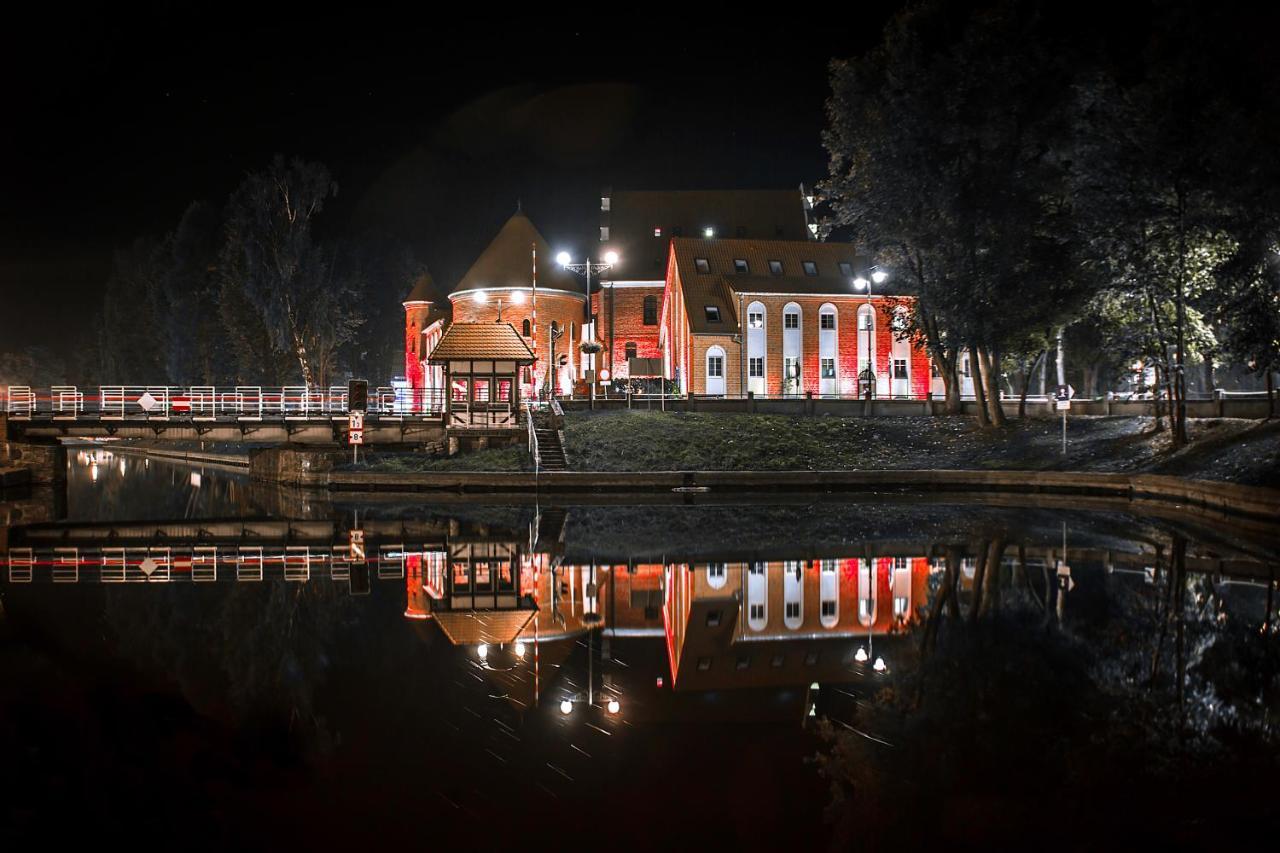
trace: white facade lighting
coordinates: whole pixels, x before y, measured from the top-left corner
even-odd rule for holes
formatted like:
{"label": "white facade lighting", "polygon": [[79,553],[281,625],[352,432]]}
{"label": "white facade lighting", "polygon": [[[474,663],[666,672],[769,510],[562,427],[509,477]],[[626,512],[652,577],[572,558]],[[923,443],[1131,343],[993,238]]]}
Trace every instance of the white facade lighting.
{"label": "white facade lighting", "polygon": [[473,297],[474,301],[482,304],[488,302],[488,293],[484,290],[477,290]]}
{"label": "white facade lighting", "polygon": [[514,290],[510,300],[513,305],[523,305],[526,300],[526,296],[523,290]]}
{"label": "white facade lighting", "polygon": [[713,227],[707,226],[709,227],[705,227],[703,233],[705,238],[713,238],[715,235],[715,231]]}

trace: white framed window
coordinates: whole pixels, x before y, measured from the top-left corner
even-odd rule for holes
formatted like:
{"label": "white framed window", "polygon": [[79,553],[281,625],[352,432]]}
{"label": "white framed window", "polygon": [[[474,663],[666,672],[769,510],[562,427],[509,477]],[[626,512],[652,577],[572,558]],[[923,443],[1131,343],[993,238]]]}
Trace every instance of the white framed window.
{"label": "white framed window", "polygon": [[904,557],[893,557],[892,569],[897,570],[905,570],[909,568],[909,559]]}
{"label": "white framed window", "polygon": [[765,616],[765,609],[763,604],[754,603],[749,606],[749,618],[752,620],[762,620]]}
{"label": "white framed window", "polygon": [[895,358],[893,361],[893,379],[907,379],[908,375],[907,360],[904,358]]}
{"label": "white framed window", "polygon": [[763,312],[757,312],[753,311],[748,313],[748,328],[763,328],[764,324],[764,316]]}
{"label": "white framed window", "polygon": [[716,378],[723,377],[723,356],[708,356],[707,363],[707,376]]}
{"label": "white framed window", "polygon": [[820,316],[820,329],[825,330],[831,330],[835,329],[836,323],[836,316],[832,313],[823,312]]}
{"label": "white framed window", "polygon": [[795,312],[788,312],[784,314],[784,328],[791,329],[799,329],[799,314]]}
{"label": "white framed window", "polygon": [[763,357],[751,357],[748,361],[748,374],[750,378],[764,377],[764,361]]}
{"label": "white framed window", "polygon": [[609,226],[599,226],[599,241],[608,241],[610,238],[610,230]]}
{"label": "white framed window", "polygon": [[833,379],[836,375],[834,358],[821,358],[821,378],[826,379]]}
{"label": "white framed window", "polygon": [[603,212],[607,212],[611,210],[611,197],[605,196],[601,198],[601,203],[600,210]]}
{"label": "white framed window", "polygon": [[792,601],[785,604],[785,619],[798,619],[800,616],[801,607],[799,602]]}
{"label": "white framed window", "polygon": [[895,617],[905,617],[908,613],[909,606],[907,597],[903,596],[893,598],[893,610]]}
{"label": "white framed window", "polygon": [[800,376],[800,366],[798,358],[788,357],[784,359],[784,379],[798,380]]}
{"label": "white framed window", "polygon": [[873,313],[865,305],[858,311],[858,330],[863,331],[873,329]]}
{"label": "white framed window", "polygon": [[830,618],[837,615],[837,602],[833,600],[825,600],[821,602],[821,617]]}

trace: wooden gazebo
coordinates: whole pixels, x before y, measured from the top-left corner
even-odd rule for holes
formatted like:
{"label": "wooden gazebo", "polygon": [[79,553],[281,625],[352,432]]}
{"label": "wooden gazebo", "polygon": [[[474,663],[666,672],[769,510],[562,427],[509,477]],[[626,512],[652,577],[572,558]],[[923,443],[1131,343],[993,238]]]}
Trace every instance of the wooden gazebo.
{"label": "wooden gazebo", "polygon": [[520,377],[523,368],[534,363],[534,354],[516,329],[509,323],[455,323],[449,326],[427,360],[443,368],[447,393],[445,403],[445,425],[447,429],[504,430],[520,430]]}

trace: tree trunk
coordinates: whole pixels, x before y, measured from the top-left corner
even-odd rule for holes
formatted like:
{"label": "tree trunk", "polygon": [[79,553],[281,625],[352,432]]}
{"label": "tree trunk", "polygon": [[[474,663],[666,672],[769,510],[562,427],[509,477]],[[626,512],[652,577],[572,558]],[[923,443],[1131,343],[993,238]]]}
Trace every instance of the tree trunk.
{"label": "tree trunk", "polygon": [[986,575],[988,568],[987,563],[989,551],[988,543],[982,542],[976,550],[977,557],[968,618],[969,623],[973,625],[977,621],[982,600]]}
{"label": "tree trunk", "polygon": [[986,384],[986,398],[992,424],[1001,428],[1007,424],[1001,401],[1001,390],[999,386],[999,365],[1000,361],[998,353],[992,353],[985,349],[979,349],[979,359],[982,363],[983,377]]}
{"label": "tree trunk", "polygon": [[1152,398],[1153,404],[1154,421],[1153,432],[1157,433],[1162,432],[1164,428],[1163,415],[1163,405],[1161,397],[1161,368],[1157,363],[1154,367]]}
{"label": "tree trunk", "polygon": [[987,409],[981,362],[976,346],[971,345],[969,349],[969,360],[979,425],[983,429],[990,427],[991,423]]}
{"label": "tree trunk", "polygon": [[983,590],[978,612],[979,618],[985,618],[999,607],[999,588],[1001,563],[1006,544],[1003,539],[997,538],[992,540],[988,548],[983,583]]}
{"label": "tree trunk", "polygon": [[1268,419],[1275,418],[1274,372],[1271,369],[1266,370],[1266,387],[1268,402]]}

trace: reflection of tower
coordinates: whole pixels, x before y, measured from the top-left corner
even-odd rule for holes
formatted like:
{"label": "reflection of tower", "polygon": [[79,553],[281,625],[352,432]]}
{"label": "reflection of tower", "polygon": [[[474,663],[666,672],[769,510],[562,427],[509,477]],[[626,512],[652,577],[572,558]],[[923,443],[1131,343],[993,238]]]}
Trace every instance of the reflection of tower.
{"label": "reflection of tower", "polygon": [[429,611],[428,596],[423,582],[422,567],[422,553],[417,553],[405,554],[406,609],[404,613],[405,618],[413,620],[427,620]]}
{"label": "reflection of tower", "polygon": [[597,576],[597,568],[594,562],[589,565],[581,566],[583,597],[583,625],[592,626],[598,624],[602,621],[599,605],[599,590]]}

